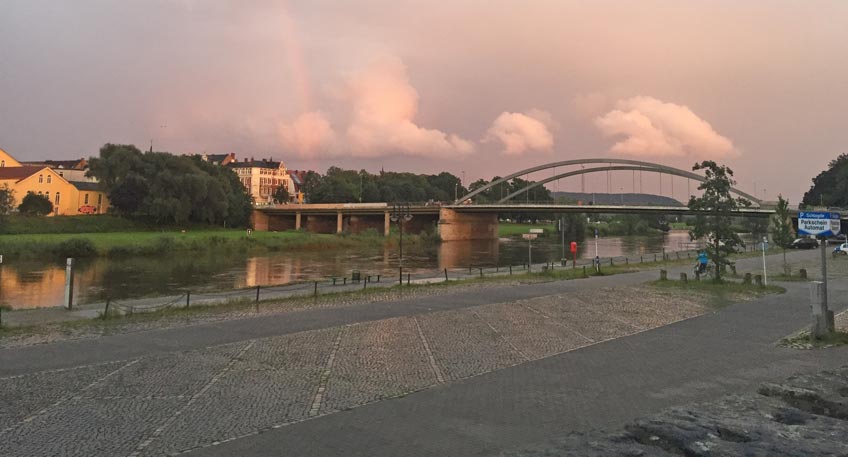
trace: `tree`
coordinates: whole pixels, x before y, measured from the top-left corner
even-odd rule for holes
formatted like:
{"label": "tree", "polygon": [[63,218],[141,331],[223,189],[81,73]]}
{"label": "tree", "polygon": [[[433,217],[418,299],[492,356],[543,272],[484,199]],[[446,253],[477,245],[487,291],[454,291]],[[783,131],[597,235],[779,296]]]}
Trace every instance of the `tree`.
{"label": "tree", "polygon": [[730,191],[735,182],[732,178],[734,172],[726,166],[717,164],[713,161],[703,161],[693,166],[693,171],[704,170],[706,180],[697,188],[703,192],[700,197],[691,196],[687,206],[696,214],[694,229],[689,233],[692,240],[705,238],[707,242],[706,249],[707,256],[715,266],[715,282],[721,281],[721,271],[724,266],[731,264],[728,257],[740,247],[744,247],[744,243],[731,226],[732,215],[741,207],[750,206],[750,202],[742,198],[732,198]]}
{"label": "tree", "polygon": [[795,235],[790,216],[788,206],[788,202],[779,194],[777,205],[775,209],[775,213],[772,218],[772,229],[771,231],[773,242],[783,250],[783,262],[785,274],[789,275],[788,265],[786,259],[786,249],[790,248],[794,239]]}
{"label": "tree", "polygon": [[100,151],[100,156],[91,159],[89,175],[99,178],[101,187],[107,192],[113,209],[116,213],[128,216],[150,219],[158,223],[183,224],[189,222],[195,222],[233,226],[247,226],[252,209],[250,197],[241,184],[238,177],[231,169],[203,161],[200,156],[178,156],[163,152],[151,152],[143,153],[134,146],[107,144]]}
{"label": "tree", "polygon": [[289,194],[287,188],[282,185],[277,187],[274,191],[272,195],[273,200],[277,203],[283,203],[289,201]]}
{"label": "tree", "polygon": [[828,169],[823,171],[813,179],[813,186],[803,195],[802,204],[805,206],[834,206],[841,207],[848,206],[848,154],[842,154],[828,164]]}
{"label": "tree", "polygon": [[21,203],[18,208],[19,211],[24,214],[41,216],[49,214],[53,211],[53,205],[46,196],[37,194],[30,192],[23,198]]}
{"label": "tree", "polygon": [[9,214],[13,208],[14,204],[14,191],[4,184],[0,189],[0,216],[3,216]]}

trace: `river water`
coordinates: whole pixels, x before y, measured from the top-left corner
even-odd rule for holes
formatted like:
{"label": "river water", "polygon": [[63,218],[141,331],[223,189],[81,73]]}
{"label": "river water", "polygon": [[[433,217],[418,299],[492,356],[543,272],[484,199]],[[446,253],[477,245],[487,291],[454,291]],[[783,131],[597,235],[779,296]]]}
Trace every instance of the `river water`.
{"label": "river water", "polygon": [[[115,299],[174,294],[188,289],[194,293],[224,290],[262,285],[275,285],[308,280],[323,280],[329,277],[350,277],[351,270],[359,270],[366,274],[395,275],[399,268],[397,247],[385,247],[380,243],[374,246],[314,252],[273,252],[253,256],[230,252],[213,252],[187,255],[183,253],[169,256],[122,258],[99,258],[78,262],[75,272],[75,302],[80,303],[103,301],[107,296]],[[491,241],[444,242],[425,246],[404,246],[404,271],[412,273],[435,272],[444,268],[464,268],[471,266],[519,265],[527,262],[528,242],[520,238],[504,238]],[[62,263],[8,261],[0,266],[0,302],[17,309],[62,305],[64,293],[65,269]],[[647,236],[607,237],[597,239],[597,250],[600,257],[623,256],[638,256],[643,254],[690,249],[688,231],[671,231]],[[533,262],[558,261],[562,256],[562,242],[555,233],[533,241]],[[595,240],[588,239],[578,244],[578,259],[595,257]]]}

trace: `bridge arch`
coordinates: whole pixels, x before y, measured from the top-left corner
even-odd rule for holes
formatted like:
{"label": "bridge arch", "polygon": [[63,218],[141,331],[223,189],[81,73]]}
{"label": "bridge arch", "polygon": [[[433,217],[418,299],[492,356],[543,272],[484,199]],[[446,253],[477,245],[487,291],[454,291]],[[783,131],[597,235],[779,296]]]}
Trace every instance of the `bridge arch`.
{"label": "bridge arch", "polygon": [[[610,164],[609,166],[575,170],[550,177],[534,183],[507,196],[500,200],[501,203],[536,187],[558,179],[595,172],[618,170],[635,170],[662,173],[693,179],[702,182],[706,181],[704,177],[691,172],[673,167],[641,161],[625,159],[578,159],[555,162],[540,165],[516,172],[492,182],[471,192],[457,200],[454,204],[459,204],[485,191],[514,178],[535,172],[558,167],[589,164]],[[732,186],[731,192],[749,200],[761,206],[761,201],[753,196]],[[621,164],[624,166],[612,166],[611,164]]]}

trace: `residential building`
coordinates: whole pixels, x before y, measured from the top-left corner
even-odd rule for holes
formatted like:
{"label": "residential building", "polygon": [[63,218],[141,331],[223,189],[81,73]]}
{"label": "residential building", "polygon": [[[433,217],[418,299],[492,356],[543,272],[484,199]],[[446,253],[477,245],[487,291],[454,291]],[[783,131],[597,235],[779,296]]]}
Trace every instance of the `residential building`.
{"label": "residential building", "polygon": [[[53,215],[101,214],[106,212],[109,205],[107,197],[104,192],[98,190],[96,182],[92,182],[88,177],[83,181],[77,181],[66,174],[70,172],[82,172],[86,171],[74,168],[66,169],[57,167],[63,166],[56,161],[37,162],[33,165],[27,165],[17,161],[10,155],[0,148],[0,187],[7,186],[13,191],[14,205],[19,205],[25,195],[32,193],[46,196],[54,206]],[[52,168],[48,163],[52,163],[58,168]]]}
{"label": "residential building", "polygon": [[236,157],[234,153],[222,154],[204,154],[200,155],[202,159],[215,165],[225,166],[231,163],[236,161]]}
{"label": "residential building", "polygon": [[241,161],[233,161],[227,164],[237,175],[256,205],[265,205],[273,203],[273,193],[280,187],[284,187],[288,192],[290,202],[294,197],[296,192],[293,181],[282,161],[274,161],[270,159],[256,160],[252,158]]}

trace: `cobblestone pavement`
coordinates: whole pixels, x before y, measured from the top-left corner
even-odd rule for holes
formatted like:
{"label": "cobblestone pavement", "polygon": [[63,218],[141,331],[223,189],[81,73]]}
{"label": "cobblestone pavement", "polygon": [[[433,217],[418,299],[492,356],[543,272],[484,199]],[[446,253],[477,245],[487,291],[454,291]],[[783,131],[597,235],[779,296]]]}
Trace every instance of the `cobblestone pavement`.
{"label": "cobblestone pavement", "polygon": [[110,363],[0,378],[0,455],[127,456],[173,455],[370,403],[558,354],[599,342],[661,326],[710,311],[706,297],[643,287],[603,288],[510,302],[398,317],[189,350],[153,355]]}

